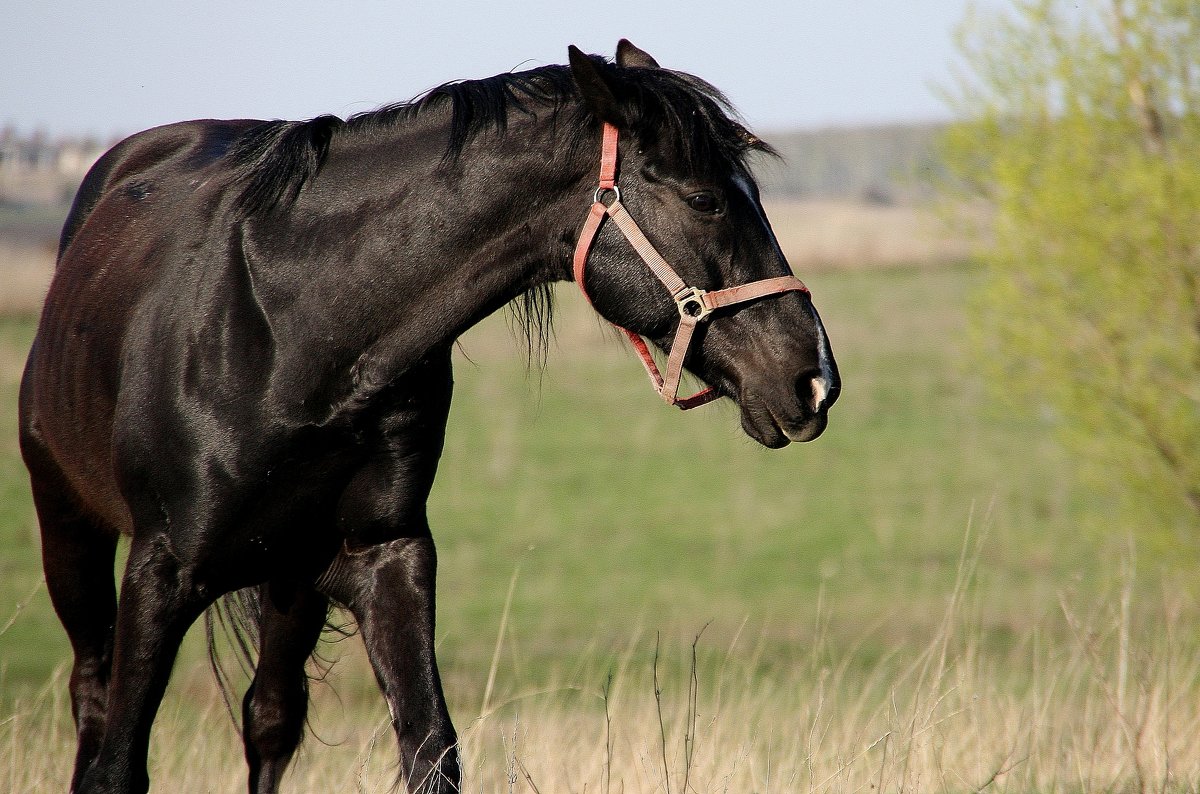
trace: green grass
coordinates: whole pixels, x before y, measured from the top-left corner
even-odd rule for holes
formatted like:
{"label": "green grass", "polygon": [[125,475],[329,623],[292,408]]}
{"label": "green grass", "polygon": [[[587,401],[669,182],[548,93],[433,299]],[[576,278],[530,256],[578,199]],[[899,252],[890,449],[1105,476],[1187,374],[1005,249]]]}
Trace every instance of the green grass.
{"label": "green grass", "polygon": [[717,638],[728,636],[747,618],[777,646],[802,648],[812,638],[812,608],[821,591],[835,611],[831,621],[847,642],[866,624],[894,616],[895,635],[925,636],[949,587],[971,514],[992,539],[984,548],[982,586],[1007,592],[985,618],[1003,636],[1014,621],[1035,620],[1055,603],[1045,595],[1077,572],[1092,580],[1101,560],[1074,531],[1074,496],[1062,457],[1037,423],[991,413],[962,356],[963,303],[974,274],[962,270],[826,275],[813,284],[841,365],[845,388],[826,434],[815,443],[768,452],[742,436],[732,405],[687,414],[663,409],[646,387],[636,362],[615,342],[596,355],[572,343],[554,354],[539,387],[516,363],[503,366],[480,354],[477,367],[460,366],[452,432],[430,509],[442,552],[441,594],[443,639],[450,657],[477,653],[470,639],[480,627],[497,626],[511,573],[520,567],[510,623],[515,645],[549,660],[594,639],[625,636],[630,625],[709,627]]}
{"label": "green grass", "polygon": [[[843,373],[844,389],[825,436],[811,444],[764,451],[740,433],[736,409],[726,404],[686,413],[668,409],[652,394],[634,357],[565,289],[560,292],[560,341],[543,373],[528,369],[502,318],[493,318],[466,336],[456,368],[456,393],[445,453],[429,509],[439,549],[438,649],[449,686],[483,689],[511,579],[515,580],[497,692],[510,693],[617,657],[637,635],[688,639],[705,627],[705,644],[723,651],[741,631],[762,674],[812,657],[812,646],[822,642],[865,669],[903,646],[924,647],[940,622],[969,526],[978,545],[975,589],[980,648],[1002,659],[1033,626],[1063,633],[1057,594],[1070,589],[1087,598],[1114,588],[1119,545],[1078,529],[1098,498],[1074,488],[1068,462],[1039,422],[991,408],[965,354],[963,305],[977,275],[970,268],[822,274],[809,278]],[[36,690],[70,654],[40,581],[36,527],[15,439],[16,381],[34,327],[29,319],[1,319],[0,335],[0,629],[20,604],[24,607],[0,639],[0,699]],[[1141,560],[1138,570],[1157,571],[1160,560]],[[374,688],[367,676],[350,687]]]}
{"label": "green grass", "polygon": [[8,628],[0,637],[0,703],[8,693],[14,694],[46,678],[56,663],[69,656],[69,645],[50,607],[41,579],[39,542],[26,471],[20,457],[16,429],[17,388],[25,354],[32,340],[35,324],[32,319],[0,317],[0,629]]}

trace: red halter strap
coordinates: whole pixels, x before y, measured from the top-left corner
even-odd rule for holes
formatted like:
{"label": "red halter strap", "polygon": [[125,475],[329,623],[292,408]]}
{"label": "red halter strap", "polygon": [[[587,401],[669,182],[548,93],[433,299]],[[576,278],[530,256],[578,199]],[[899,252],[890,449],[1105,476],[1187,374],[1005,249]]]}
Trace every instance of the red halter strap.
{"label": "red halter strap", "polygon": [[688,410],[717,399],[720,395],[710,387],[687,398],[677,397],[684,362],[696,327],[707,320],[713,311],[766,296],[792,291],[809,292],[804,284],[793,275],[770,278],[712,292],[688,285],[661,256],[623,206],[616,182],[618,131],[612,124],[604,123],[601,164],[598,187],[575,249],[573,263],[575,281],[590,303],[584,282],[586,265],[590,250],[606,217],[611,218],[630,244],[672,296],[680,315],[680,320],[668,357],[665,377],[661,374],[644,339],[633,331],[617,326],[626,334],[642,362],[656,392],[669,404]]}

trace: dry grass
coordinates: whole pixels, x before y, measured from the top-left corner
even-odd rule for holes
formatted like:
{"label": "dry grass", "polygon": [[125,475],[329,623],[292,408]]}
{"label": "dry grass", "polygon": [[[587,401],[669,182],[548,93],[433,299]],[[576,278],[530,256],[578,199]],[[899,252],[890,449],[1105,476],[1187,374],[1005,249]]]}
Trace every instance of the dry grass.
{"label": "dry grass", "polygon": [[[912,206],[883,206],[850,201],[822,200],[818,201],[769,201],[766,208],[785,254],[798,272],[815,269],[863,269],[920,264],[934,266],[960,261],[969,253],[970,244],[965,235],[956,236],[950,233],[933,210]],[[29,314],[38,312],[53,270],[54,246],[0,238],[0,314]]]}
{"label": "dry grass", "polygon": [[937,212],[930,208],[910,205],[881,205],[845,200],[783,201],[766,201],[765,207],[781,246],[793,267],[799,272],[809,269],[866,269],[919,264],[933,266],[962,261],[970,252],[971,243],[967,234],[950,230]]}
{"label": "dry grass", "polygon": [[[703,637],[670,644],[660,657],[658,641],[635,630],[625,650],[586,660],[553,689],[503,695],[491,706],[476,692],[451,704],[461,733],[466,792],[595,792],[602,794],[713,792],[1195,792],[1200,790],[1200,663],[1192,630],[1180,624],[1178,606],[1165,598],[1153,625],[1130,625],[1132,589],[1122,589],[1110,602],[1081,607],[1062,594],[1059,617],[1070,629],[1066,643],[1045,640],[1057,632],[1037,626],[1007,653],[986,652],[977,640],[970,582],[974,562],[965,558],[936,633],[921,648],[898,647],[866,671],[855,664],[854,649],[836,651],[819,637],[804,657],[765,660],[759,644],[742,631],[727,648],[706,647]],[[352,689],[337,695],[338,682],[315,688],[312,732],[285,784],[288,791],[387,792],[395,783],[394,749],[384,710],[373,693]],[[205,671],[197,667],[178,677],[158,721],[151,764],[154,791],[238,791],[244,784],[239,745]],[[21,703],[0,727],[0,789],[11,792],[61,791],[69,775],[72,741],[61,673],[38,698]],[[358,653],[348,653],[335,668],[335,678],[364,680],[369,677]]]}
{"label": "dry grass", "polygon": [[0,239],[0,315],[22,315],[35,314],[39,311],[53,272],[55,254],[51,248]]}

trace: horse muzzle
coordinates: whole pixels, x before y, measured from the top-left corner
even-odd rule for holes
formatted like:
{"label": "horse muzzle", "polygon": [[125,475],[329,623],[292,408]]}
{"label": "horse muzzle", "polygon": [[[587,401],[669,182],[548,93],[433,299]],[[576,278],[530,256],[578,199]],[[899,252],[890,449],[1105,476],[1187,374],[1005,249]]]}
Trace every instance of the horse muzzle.
{"label": "horse muzzle", "polygon": [[815,361],[793,378],[752,377],[742,383],[737,399],[742,413],[742,426],[747,435],[768,448],[781,448],[791,442],[807,442],[818,438],[828,425],[828,412],[840,396],[841,388],[840,374],[819,315],[809,299],[805,305],[813,324],[813,338]]}
{"label": "horse muzzle", "polygon": [[796,380],[794,391],[790,394],[765,389],[759,390],[743,389],[737,401],[741,409],[741,424],[747,435],[764,446],[773,449],[782,448],[792,442],[807,442],[818,438],[828,426],[828,412],[840,393],[840,383],[834,375],[807,373]]}

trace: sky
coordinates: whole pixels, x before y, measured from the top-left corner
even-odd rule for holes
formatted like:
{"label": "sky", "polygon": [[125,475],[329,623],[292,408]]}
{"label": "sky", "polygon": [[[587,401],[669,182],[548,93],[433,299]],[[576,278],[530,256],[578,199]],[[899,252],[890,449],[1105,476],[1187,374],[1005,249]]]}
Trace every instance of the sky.
{"label": "sky", "polygon": [[404,2],[397,0],[238,0],[107,0],[8,0],[0,14],[0,124],[23,132],[110,137],[169,122],[194,118],[307,118],[327,112],[343,116],[412,98],[441,83],[566,61],[567,45],[611,56],[620,37],[627,37],[666,66],[701,76],[727,93],[753,128],[762,131],[939,119],[949,117],[937,87],[949,85],[956,54],[951,32],[964,16],[969,0],[844,0],[606,1],[602,3],[495,0]]}

